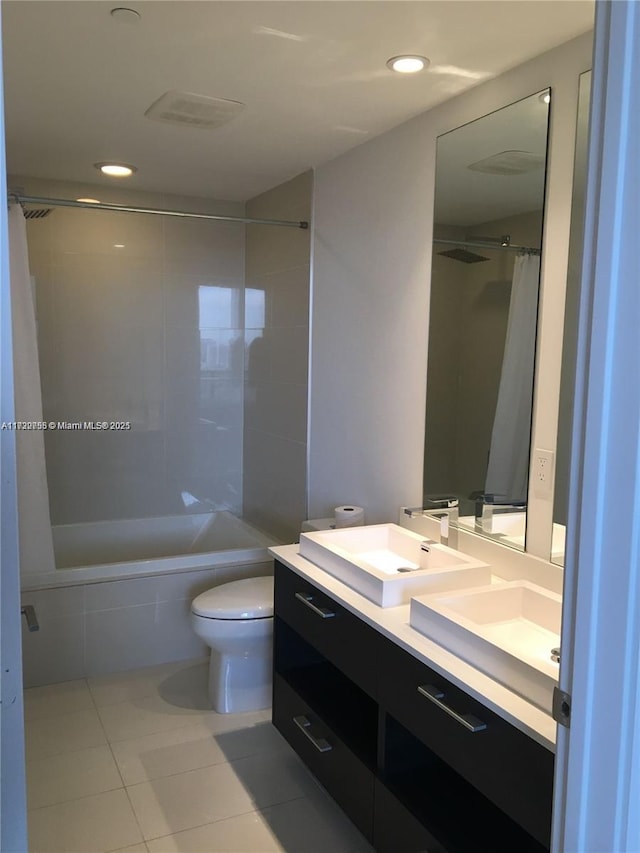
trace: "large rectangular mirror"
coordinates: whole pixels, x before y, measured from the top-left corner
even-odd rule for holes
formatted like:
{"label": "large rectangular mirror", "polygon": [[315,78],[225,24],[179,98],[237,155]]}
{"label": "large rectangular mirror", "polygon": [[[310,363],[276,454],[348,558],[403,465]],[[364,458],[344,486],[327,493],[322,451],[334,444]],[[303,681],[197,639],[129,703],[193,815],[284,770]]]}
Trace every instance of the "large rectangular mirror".
{"label": "large rectangular mirror", "polygon": [[524,550],[540,265],[550,93],[547,89],[439,137],[437,147],[433,250],[430,311],[423,496],[454,495],[459,499],[459,526]]}
{"label": "large rectangular mirror", "polygon": [[584,215],[588,137],[588,126],[591,86],[591,70],[580,75],[574,168],[566,300],[565,305],[561,380],[553,520],[553,529],[551,561],[564,566],[566,518],[567,519],[573,399],[576,369],[578,310],[584,227]]}

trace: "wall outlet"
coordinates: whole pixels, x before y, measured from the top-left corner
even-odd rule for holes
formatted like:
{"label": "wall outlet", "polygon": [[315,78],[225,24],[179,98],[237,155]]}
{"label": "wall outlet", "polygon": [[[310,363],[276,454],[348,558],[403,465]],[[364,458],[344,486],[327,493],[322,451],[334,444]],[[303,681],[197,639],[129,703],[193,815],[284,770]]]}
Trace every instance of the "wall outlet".
{"label": "wall outlet", "polygon": [[553,451],[535,448],[533,458],[533,490],[536,497],[550,500],[553,496],[554,460],[555,455]]}

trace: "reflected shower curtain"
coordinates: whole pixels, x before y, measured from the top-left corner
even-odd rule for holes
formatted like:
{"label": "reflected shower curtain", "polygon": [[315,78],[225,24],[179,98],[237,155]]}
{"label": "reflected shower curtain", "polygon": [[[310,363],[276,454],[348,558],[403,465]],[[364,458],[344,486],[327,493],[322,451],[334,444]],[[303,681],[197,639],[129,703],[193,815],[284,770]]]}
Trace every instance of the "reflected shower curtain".
{"label": "reflected shower curtain", "polygon": [[509,502],[526,502],[527,494],[532,406],[540,260],[538,255],[525,254],[516,256],[514,269],[505,346],[497,404],[493,427],[485,489],[485,493],[503,497]]}
{"label": "reflected shower curtain", "polygon": [[[19,204],[12,203],[9,210],[9,242],[14,372],[15,416],[17,422],[43,422],[34,297],[29,270],[26,228],[26,220]],[[18,512],[20,567],[21,577],[55,570],[45,459],[44,430],[16,430]]]}

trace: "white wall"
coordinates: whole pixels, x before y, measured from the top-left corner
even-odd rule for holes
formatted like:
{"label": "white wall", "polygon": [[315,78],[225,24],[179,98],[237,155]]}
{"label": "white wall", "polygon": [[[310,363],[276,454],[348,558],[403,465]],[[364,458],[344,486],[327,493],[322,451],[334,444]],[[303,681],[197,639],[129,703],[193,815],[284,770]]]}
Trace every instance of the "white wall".
{"label": "white wall", "polygon": [[[366,507],[368,521],[394,520],[399,506],[421,502],[422,485],[428,319],[436,137],[443,133],[549,86],[552,90],[548,186],[542,262],[541,333],[539,337],[533,446],[555,447],[562,338],[562,323],[570,218],[571,184],[579,73],[590,67],[592,35],[588,33],[454,99],[350,151],[316,170],[315,181],[309,436],[309,514],[314,517],[326,515],[336,505],[350,500]],[[552,502],[531,498],[529,517],[529,546],[533,553],[549,558]]]}
{"label": "white wall", "polygon": [[418,123],[412,122],[385,134],[317,170],[314,197],[314,226],[309,437],[309,517],[327,516],[334,506],[352,502],[365,507],[368,522],[388,520],[400,504],[422,499],[422,454],[417,452],[423,442],[427,319],[428,315],[430,256],[423,206],[429,194],[430,174],[427,159],[417,156],[429,143]]}

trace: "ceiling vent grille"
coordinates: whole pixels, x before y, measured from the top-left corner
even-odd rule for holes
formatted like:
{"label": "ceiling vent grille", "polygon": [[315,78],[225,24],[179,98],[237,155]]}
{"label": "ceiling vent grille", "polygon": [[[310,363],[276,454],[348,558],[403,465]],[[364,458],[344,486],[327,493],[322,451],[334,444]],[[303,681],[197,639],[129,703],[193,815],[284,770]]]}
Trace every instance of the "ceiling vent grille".
{"label": "ceiling vent grille", "polygon": [[47,208],[45,209],[35,209],[23,210],[24,215],[25,219],[42,219],[48,216],[51,212],[53,208]]}
{"label": "ceiling vent grille", "polygon": [[214,129],[230,121],[244,109],[245,105],[240,102],[177,91],[169,91],[163,95],[148,108],[144,115],[149,119],[202,129]]}
{"label": "ceiling vent grille", "polygon": [[471,170],[490,174],[503,175],[516,175],[536,170],[542,168],[545,163],[545,157],[528,151],[507,150],[470,164],[467,168]]}

